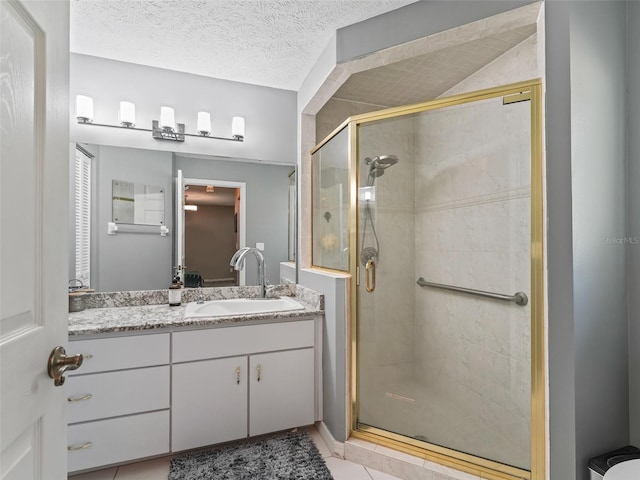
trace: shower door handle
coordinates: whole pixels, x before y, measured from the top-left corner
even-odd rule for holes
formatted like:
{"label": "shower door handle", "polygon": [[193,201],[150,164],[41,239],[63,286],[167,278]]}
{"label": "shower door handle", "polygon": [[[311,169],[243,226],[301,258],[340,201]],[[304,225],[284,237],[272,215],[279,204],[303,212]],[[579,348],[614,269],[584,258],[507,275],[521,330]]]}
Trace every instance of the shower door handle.
{"label": "shower door handle", "polygon": [[376,265],[374,260],[370,258],[367,262],[365,266],[365,285],[366,291],[370,293],[374,291],[376,286]]}

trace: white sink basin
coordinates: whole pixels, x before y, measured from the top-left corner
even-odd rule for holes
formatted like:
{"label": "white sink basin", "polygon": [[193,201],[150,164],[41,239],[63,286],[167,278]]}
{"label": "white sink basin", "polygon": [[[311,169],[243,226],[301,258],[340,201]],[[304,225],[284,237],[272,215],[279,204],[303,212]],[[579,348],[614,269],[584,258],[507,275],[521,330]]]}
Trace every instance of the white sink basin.
{"label": "white sink basin", "polygon": [[252,299],[228,299],[207,301],[201,304],[195,303],[188,303],[185,310],[185,318],[205,317],[228,316],[256,314],[299,310],[303,310],[305,307],[289,297],[281,297],[265,299],[260,298]]}

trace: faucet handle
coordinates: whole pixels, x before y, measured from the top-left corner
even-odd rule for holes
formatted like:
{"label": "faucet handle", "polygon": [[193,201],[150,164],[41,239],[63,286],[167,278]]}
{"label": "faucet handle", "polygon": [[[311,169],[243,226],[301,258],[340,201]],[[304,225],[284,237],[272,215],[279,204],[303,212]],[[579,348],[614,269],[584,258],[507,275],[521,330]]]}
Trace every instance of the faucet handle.
{"label": "faucet handle", "polygon": [[269,280],[266,280],[265,289],[265,295],[269,295],[270,293],[276,289],[277,285],[270,284],[268,281]]}

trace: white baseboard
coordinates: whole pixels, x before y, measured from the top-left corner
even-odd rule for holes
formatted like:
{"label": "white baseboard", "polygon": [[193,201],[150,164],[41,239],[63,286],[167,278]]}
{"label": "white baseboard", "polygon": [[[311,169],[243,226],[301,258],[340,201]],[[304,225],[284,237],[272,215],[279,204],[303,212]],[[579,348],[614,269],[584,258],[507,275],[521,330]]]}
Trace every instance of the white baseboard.
{"label": "white baseboard", "polygon": [[316,428],[320,434],[333,456],[340,458],[344,458],[344,443],[336,441],[335,439],[324,422],[320,421],[315,424]]}

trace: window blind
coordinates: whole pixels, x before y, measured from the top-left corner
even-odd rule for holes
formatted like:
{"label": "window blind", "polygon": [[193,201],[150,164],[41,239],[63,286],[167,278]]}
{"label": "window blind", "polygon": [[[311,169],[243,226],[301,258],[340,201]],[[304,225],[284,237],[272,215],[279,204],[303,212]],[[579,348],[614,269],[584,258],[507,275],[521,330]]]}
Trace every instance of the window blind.
{"label": "window blind", "polygon": [[75,277],[88,287],[90,286],[90,222],[91,200],[91,158],[78,149],[76,149],[75,162]]}

